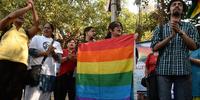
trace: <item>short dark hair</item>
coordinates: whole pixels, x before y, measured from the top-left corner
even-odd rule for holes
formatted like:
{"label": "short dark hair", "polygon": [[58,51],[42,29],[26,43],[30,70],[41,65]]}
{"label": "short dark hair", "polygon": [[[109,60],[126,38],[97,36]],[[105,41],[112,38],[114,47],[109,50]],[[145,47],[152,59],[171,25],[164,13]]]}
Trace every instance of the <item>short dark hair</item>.
{"label": "short dark hair", "polygon": [[73,40],[75,43],[76,45],[77,43],[77,42],[76,38],[71,37],[67,39],[66,42],[68,43]]}
{"label": "short dark hair", "polygon": [[168,5],[167,8],[167,12],[170,12],[170,6],[171,6],[173,2],[178,1],[180,1],[183,5],[183,12],[186,13],[187,11],[187,7],[186,3],[182,0],[171,0]]}
{"label": "short dark hair", "polygon": [[87,26],[84,30],[84,34],[86,34],[86,32],[87,32],[94,28],[95,27],[90,26],[88,28]]}
{"label": "short dark hair", "polygon": [[110,29],[114,30],[115,27],[121,26],[121,27],[123,31],[123,27],[121,23],[117,21],[113,21],[115,22],[111,22],[108,27],[108,31]]}
{"label": "short dark hair", "polygon": [[105,39],[111,38],[111,34],[109,30],[112,29],[110,30],[114,30],[114,28],[120,26],[122,29],[123,31],[123,27],[121,23],[117,21],[114,21],[110,23],[108,27],[107,37],[106,35]]}
{"label": "short dark hair", "polygon": [[83,33],[84,37],[85,40],[86,34],[86,33],[90,31],[92,29],[94,29],[94,27],[90,26],[85,28]]}

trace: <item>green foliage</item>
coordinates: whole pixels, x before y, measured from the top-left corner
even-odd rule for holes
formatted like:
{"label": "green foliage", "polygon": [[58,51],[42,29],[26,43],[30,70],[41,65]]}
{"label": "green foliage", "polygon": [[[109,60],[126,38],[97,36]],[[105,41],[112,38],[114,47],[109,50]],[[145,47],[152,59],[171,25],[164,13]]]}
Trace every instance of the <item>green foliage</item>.
{"label": "green foliage", "polygon": [[[92,26],[96,28],[97,34],[97,39],[101,39],[105,37],[107,32],[107,27],[110,22],[110,19],[111,13],[106,11],[107,0],[35,0],[35,6],[38,12],[38,13],[40,20],[40,22],[43,26],[46,22],[50,22],[59,30],[65,30],[66,33],[69,32],[71,33],[71,36],[76,36],[77,39],[83,32],[83,29],[88,26]],[[123,0],[121,1],[122,7],[122,9],[119,15],[118,20],[123,23],[124,29],[124,33],[134,33],[136,29],[137,25],[136,26],[138,15],[134,14],[130,12],[126,9],[124,7],[124,2],[127,0]],[[18,8],[25,6],[26,2],[26,0],[0,0],[0,19],[1,19],[10,13]],[[143,24],[142,28],[143,32],[151,30],[155,25],[154,21],[153,20],[149,18],[150,14],[142,14]],[[32,23],[32,17],[30,12],[27,14],[24,27],[30,27]]]}
{"label": "green foliage", "polygon": [[153,35],[152,32],[153,31],[146,31],[145,33],[144,31],[143,37],[142,35],[141,41],[150,41],[151,40]]}
{"label": "green foliage", "polygon": [[[110,18],[110,14],[104,9],[106,4],[106,0],[100,0],[91,3],[85,0],[35,0],[35,5],[39,15],[41,24],[45,24],[46,22],[50,22],[54,25],[59,29],[64,29],[68,32],[75,34],[81,33],[84,28],[88,26],[92,26],[96,27],[97,31],[98,34],[99,32],[100,38],[102,34],[105,33],[107,25],[109,22]],[[0,10],[1,12],[0,17],[1,19],[10,13],[18,8],[22,7],[22,5],[25,5],[25,0],[2,0],[0,3],[1,7]],[[25,27],[30,26],[32,18],[31,13],[28,13],[26,22]]]}
{"label": "green foliage", "polygon": [[119,17],[119,21],[123,24],[124,32],[125,33],[134,33],[136,28],[136,23],[137,19],[136,21],[137,16],[134,14],[129,12],[128,9],[122,9],[122,11]]}

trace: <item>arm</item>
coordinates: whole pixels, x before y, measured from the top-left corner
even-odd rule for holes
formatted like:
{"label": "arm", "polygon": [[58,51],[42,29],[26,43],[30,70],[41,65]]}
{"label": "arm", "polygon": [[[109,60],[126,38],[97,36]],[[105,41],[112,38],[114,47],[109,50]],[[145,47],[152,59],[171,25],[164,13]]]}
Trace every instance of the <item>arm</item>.
{"label": "arm", "polygon": [[29,4],[27,4],[27,6],[23,8],[17,10],[11,13],[7,16],[1,20],[0,21],[0,30],[3,30],[7,25],[11,24],[14,19],[24,14],[33,7],[32,6],[29,2]]}
{"label": "arm", "polygon": [[56,54],[52,54],[52,55],[56,62],[57,61],[59,63],[63,62],[62,61],[62,54],[60,53],[54,53]]}
{"label": "arm", "polygon": [[50,53],[46,51],[42,52],[34,48],[29,48],[29,55],[36,58],[37,57],[42,57],[50,55],[48,54]]}
{"label": "arm", "polygon": [[148,72],[150,72],[148,70],[150,57],[151,54],[150,53],[147,57],[145,64],[145,76],[148,76]]}
{"label": "arm", "polygon": [[39,50],[33,48],[29,48],[29,55],[36,58],[37,57],[39,57]]}
{"label": "arm", "polygon": [[48,56],[52,53],[53,53],[55,48],[51,45],[49,46],[47,51],[40,52],[38,53],[38,57],[44,56]]}
{"label": "arm", "polygon": [[197,46],[193,39],[188,36],[187,33],[183,32],[185,31],[180,31],[180,34],[179,32],[180,37],[181,37],[188,48],[188,49],[192,50],[196,50],[197,48]]}
{"label": "arm", "polygon": [[172,39],[176,36],[176,33],[175,32],[171,32],[173,33],[171,34],[167,37],[163,39],[164,38],[159,35],[164,33],[160,33],[161,30],[160,27],[156,27],[156,29],[155,29],[153,34],[154,34],[152,39],[151,42],[152,40],[151,49],[152,47],[153,51],[157,51],[165,47],[171,40]]}
{"label": "arm", "polygon": [[30,56],[35,57],[42,57],[50,55],[51,52],[53,52],[53,49],[50,50],[49,48],[47,51],[44,51],[42,52],[38,50],[33,48],[29,48],[29,52]]}
{"label": "arm", "polygon": [[153,48],[153,51],[157,51],[162,48],[166,46],[170,41],[174,36],[175,38],[175,33],[173,31],[173,34],[172,34],[161,41],[156,44]]}
{"label": "arm", "polygon": [[200,66],[200,59],[189,58],[191,59],[190,60],[191,62],[196,64]]}
{"label": "arm", "polygon": [[31,2],[32,8],[33,21],[33,25],[29,30],[28,28],[28,33],[31,39],[40,29],[39,28],[39,18],[36,10],[32,0],[29,0],[30,4]]}
{"label": "arm", "polygon": [[[174,22],[172,23],[171,24],[173,31],[174,32],[178,33],[179,35],[183,40],[183,41],[187,47],[188,49],[192,50],[196,50],[197,48],[197,46],[194,40],[188,36],[188,34],[182,30],[181,30],[177,24],[177,23]],[[192,34],[197,34],[194,32],[193,31],[195,30],[191,29],[191,32],[193,32]],[[198,37],[193,37],[196,38]],[[190,28],[192,28],[191,26]]]}
{"label": "arm", "polygon": [[69,60],[69,58],[67,57],[62,57],[61,59],[61,63],[62,63]]}
{"label": "arm", "polygon": [[69,55],[70,54],[66,55],[68,56],[62,57],[61,62],[62,63],[66,61],[73,60],[77,60],[77,55],[75,54],[71,54]]}

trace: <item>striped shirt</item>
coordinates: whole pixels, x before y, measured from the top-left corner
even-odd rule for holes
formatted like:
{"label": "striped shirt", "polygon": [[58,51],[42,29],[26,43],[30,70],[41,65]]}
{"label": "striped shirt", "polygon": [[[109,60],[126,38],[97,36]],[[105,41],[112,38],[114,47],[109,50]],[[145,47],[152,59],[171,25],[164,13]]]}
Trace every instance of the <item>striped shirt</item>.
{"label": "striped shirt", "polygon": [[[191,65],[189,59],[189,50],[184,42],[181,37],[177,34],[173,39],[171,39],[169,43],[163,48],[159,50],[159,58],[158,60],[159,62],[156,69],[158,75],[190,75],[191,73]],[[160,35],[160,29],[159,25],[158,28],[157,26],[153,33],[154,34],[152,40],[151,46],[152,48],[160,41],[161,41],[167,37],[171,34],[172,34],[172,31],[170,27],[169,23],[167,23],[163,25],[162,35]],[[189,37],[193,39],[197,46],[199,46],[199,35],[197,30],[192,24],[185,22],[181,22],[179,25],[180,29],[184,31]]]}

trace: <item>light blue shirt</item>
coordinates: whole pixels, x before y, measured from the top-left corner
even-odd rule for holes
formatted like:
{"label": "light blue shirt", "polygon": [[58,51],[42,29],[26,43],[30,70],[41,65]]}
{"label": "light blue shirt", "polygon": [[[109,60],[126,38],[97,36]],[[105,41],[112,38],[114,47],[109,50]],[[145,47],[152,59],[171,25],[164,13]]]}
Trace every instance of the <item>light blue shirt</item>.
{"label": "light blue shirt", "polygon": [[[192,63],[191,62],[192,68],[192,96],[200,96],[200,65],[199,65]],[[197,50],[196,50],[191,53],[191,57],[196,59],[200,59],[200,49],[199,49]]]}

